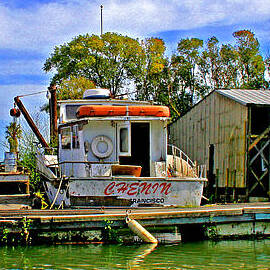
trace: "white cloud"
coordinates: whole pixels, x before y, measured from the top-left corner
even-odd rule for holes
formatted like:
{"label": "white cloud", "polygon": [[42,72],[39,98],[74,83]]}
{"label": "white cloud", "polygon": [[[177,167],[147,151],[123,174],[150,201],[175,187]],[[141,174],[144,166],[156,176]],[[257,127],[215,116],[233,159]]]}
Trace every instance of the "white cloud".
{"label": "white cloud", "polygon": [[[19,49],[23,48],[39,50],[39,51],[47,53],[49,49],[57,44],[62,43],[70,39],[75,35],[89,31],[90,32],[95,32],[98,28],[98,14],[95,15],[91,6],[88,9],[88,5],[83,5],[80,3],[69,1],[66,2],[41,4],[27,9],[10,9],[5,6],[0,6],[0,46],[3,48],[10,48]],[[98,13],[100,7],[96,7]],[[87,1],[81,1],[85,3]]]}
{"label": "white cloud", "polygon": [[[135,37],[151,36],[155,33],[172,30],[186,30],[209,25],[228,25],[232,24],[245,25],[245,22],[252,22],[256,23],[263,22],[265,26],[270,18],[270,0],[218,0],[214,1],[206,0],[136,0],[131,1],[115,0],[92,1],[86,0],[58,0],[58,1],[40,4],[25,8],[11,8],[0,3],[0,48],[35,51],[42,55],[48,55],[56,45],[69,41],[75,36],[81,33],[100,33],[100,4],[104,6],[103,13],[104,31],[115,31]],[[7,64],[3,59],[0,63],[0,75],[14,75],[18,74],[35,75],[43,75],[42,67],[45,59],[35,60],[25,59],[8,60]],[[7,115],[3,110],[5,104],[12,103],[12,98],[21,92],[34,91],[46,88],[46,86],[29,85],[21,86],[0,86],[0,115]],[[259,30],[256,34],[265,39],[270,37],[268,27]]]}
{"label": "white cloud", "polygon": [[219,0],[215,1],[203,0],[148,0],[126,1],[113,0],[95,1],[83,0],[79,1],[73,0],[65,1],[57,1],[49,3],[37,5],[26,9],[11,9],[6,6],[0,6],[0,46],[7,48],[14,48],[18,49],[22,47],[26,48],[39,50],[48,53],[55,45],[60,44],[69,40],[76,35],[87,32],[100,34],[100,3],[104,5],[103,13],[104,31],[116,31],[134,36],[146,36],[156,32],[172,30],[185,30],[213,24],[229,24],[249,22],[257,22],[266,20],[270,18],[270,7],[269,0]]}

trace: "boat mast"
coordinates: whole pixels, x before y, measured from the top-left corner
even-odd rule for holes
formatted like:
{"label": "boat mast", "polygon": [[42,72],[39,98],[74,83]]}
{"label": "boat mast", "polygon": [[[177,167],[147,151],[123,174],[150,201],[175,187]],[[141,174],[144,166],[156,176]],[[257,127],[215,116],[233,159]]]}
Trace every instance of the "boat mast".
{"label": "boat mast", "polygon": [[103,5],[100,6],[101,10],[101,37],[103,33]]}

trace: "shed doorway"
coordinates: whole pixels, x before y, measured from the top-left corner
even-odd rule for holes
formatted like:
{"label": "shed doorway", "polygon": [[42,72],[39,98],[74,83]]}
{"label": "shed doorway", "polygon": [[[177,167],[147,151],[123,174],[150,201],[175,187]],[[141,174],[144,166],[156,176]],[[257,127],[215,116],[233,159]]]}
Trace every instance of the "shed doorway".
{"label": "shed doorway", "polygon": [[248,152],[247,181],[247,187],[248,197],[259,197],[270,198],[270,107],[253,107],[253,105],[250,109],[251,120],[249,130]]}
{"label": "shed doorway", "polygon": [[131,156],[129,157],[119,157],[120,164],[123,165],[137,165],[142,167],[141,176],[150,176],[150,127],[149,123],[131,123]]}

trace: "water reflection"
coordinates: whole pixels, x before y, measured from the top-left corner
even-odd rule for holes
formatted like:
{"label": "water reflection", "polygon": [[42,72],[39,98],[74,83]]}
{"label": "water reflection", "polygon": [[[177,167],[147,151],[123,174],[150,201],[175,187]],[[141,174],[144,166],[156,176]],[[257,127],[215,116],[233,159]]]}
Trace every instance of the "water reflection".
{"label": "water reflection", "polygon": [[135,255],[134,253],[134,258],[130,261],[128,261],[128,268],[126,269],[141,269],[141,265],[140,267],[141,262],[143,262],[146,256],[150,254],[156,248],[158,244],[156,243],[153,244],[143,245],[137,250],[138,255]]}
{"label": "water reflection", "polygon": [[117,245],[70,245],[48,246],[22,247],[0,247],[0,269],[270,269],[270,240],[262,240],[260,241],[230,241],[212,242],[208,241],[192,243],[185,243],[174,245],[135,245],[131,246]]}

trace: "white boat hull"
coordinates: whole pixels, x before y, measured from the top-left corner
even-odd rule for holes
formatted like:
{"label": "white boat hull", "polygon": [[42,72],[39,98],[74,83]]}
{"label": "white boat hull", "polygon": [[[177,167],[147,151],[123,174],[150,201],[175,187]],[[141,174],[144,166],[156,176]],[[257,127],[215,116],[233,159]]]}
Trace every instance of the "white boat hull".
{"label": "white boat hull", "polygon": [[171,180],[161,179],[153,179],[149,180],[142,177],[135,178],[107,179],[70,179],[67,192],[58,192],[58,198],[54,199],[58,189],[49,182],[47,182],[49,201],[55,201],[55,205],[60,205],[63,200],[66,206],[126,206],[130,207],[145,206],[200,206],[203,190],[204,180],[196,178],[185,179],[169,178]]}

